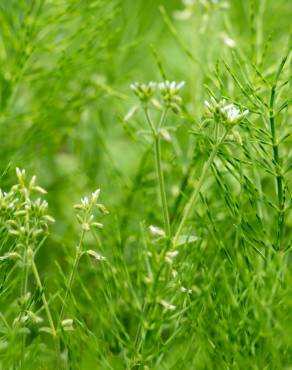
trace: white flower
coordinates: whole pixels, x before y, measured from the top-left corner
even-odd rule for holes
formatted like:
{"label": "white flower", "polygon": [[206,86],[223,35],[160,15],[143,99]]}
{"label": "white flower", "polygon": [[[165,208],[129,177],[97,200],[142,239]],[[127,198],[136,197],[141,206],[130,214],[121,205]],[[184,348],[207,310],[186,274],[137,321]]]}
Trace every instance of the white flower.
{"label": "white flower", "polygon": [[185,81],[183,81],[179,82],[166,80],[167,81],[162,82],[158,84],[159,89],[163,92],[168,92],[174,94],[175,94],[184,87],[185,83]]}
{"label": "white flower", "polygon": [[241,111],[241,110],[237,108],[234,104],[226,104],[226,99],[221,100],[218,102],[213,98],[215,97],[211,97],[209,101],[205,101],[205,105],[207,109],[208,114],[212,116],[213,117],[215,121],[219,121],[224,124],[234,126],[246,117],[249,112],[248,110]]}
{"label": "white flower", "polygon": [[132,90],[142,103],[146,104],[147,103],[151,100],[155,92],[157,85],[155,82],[151,81],[146,84],[144,83],[135,82],[129,85]]}
{"label": "white flower", "polygon": [[184,294],[185,293],[191,294],[192,293],[192,289],[188,289],[183,286],[181,286],[181,290]]}
{"label": "white flower", "polygon": [[24,169],[19,169],[17,166],[16,171],[16,175],[19,181],[22,182],[23,182],[26,173]]}
{"label": "white flower", "polygon": [[86,253],[87,254],[92,257],[93,257],[97,260],[102,261],[106,260],[106,257],[103,256],[99,253],[93,250],[87,250]]}
{"label": "white flower", "polygon": [[174,258],[177,257],[178,253],[179,254],[178,250],[173,250],[175,251],[169,251],[167,252],[165,257],[165,261],[170,264],[173,263]]}
{"label": "white flower", "polygon": [[185,83],[184,81],[179,82],[171,81],[165,80],[167,81],[162,82],[158,84],[158,87],[162,96],[163,102],[163,103],[166,107],[171,109],[175,113],[179,113],[180,109],[180,106],[182,102],[182,98],[179,95],[179,91],[184,87]]}
{"label": "white flower", "polygon": [[100,189],[97,189],[96,191],[92,193],[92,201],[96,201],[98,198],[100,194]]}
{"label": "white flower", "polygon": [[241,120],[247,115],[249,111],[247,110],[241,112],[233,103],[222,108],[222,112],[223,110],[226,114],[226,117],[227,121],[231,124],[235,124],[240,120]]}
{"label": "white flower", "polygon": [[156,226],[152,225],[150,225],[149,228],[150,233],[154,236],[161,238],[164,238],[166,235],[164,230]]}
{"label": "white flower", "polygon": [[220,33],[219,36],[223,41],[226,45],[227,46],[231,48],[234,48],[236,45],[235,41],[228,36],[228,35],[224,33]]}
{"label": "white flower", "polygon": [[92,193],[90,198],[86,196],[81,199],[80,204],[75,204],[74,207],[77,211],[76,216],[79,223],[83,231],[86,232],[90,231],[92,227],[99,228],[97,229],[103,228],[103,224],[95,221],[95,217],[93,213],[92,213],[95,209],[104,214],[108,214],[106,207],[102,204],[97,203],[97,199],[99,198],[100,193],[100,189],[98,189]]}
{"label": "white flower", "polygon": [[73,326],[73,320],[71,319],[66,319],[62,320],[62,323],[61,323],[64,330],[67,331],[73,331],[75,330]]}
{"label": "white flower", "polygon": [[88,206],[89,204],[89,199],[87,196],[81,199],[81,204],[84,206]]}
{"label": "white flower", "polygon": [[176,306],[165,300],[161,300],[160,303],[166,310],[168,310],[172,311],[176,309]]}

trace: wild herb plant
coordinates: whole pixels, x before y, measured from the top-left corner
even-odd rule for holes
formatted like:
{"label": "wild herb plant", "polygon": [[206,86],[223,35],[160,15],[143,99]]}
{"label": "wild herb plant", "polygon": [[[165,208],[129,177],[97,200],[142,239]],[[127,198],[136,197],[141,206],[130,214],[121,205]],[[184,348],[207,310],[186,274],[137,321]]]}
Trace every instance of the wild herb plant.
{"label": "wild herb plant", "polygon": [[[176,113],[180,112],[181,98],[178,93],[183,86],[184,82],[177,83],[174,81],[166,81],[157,85],[154,81],[146,84],[135,83],[131,84],[131,88],[135,93],[139,99],[145,114],[146,119],[154,141],[154,150],[155,164],[156,168],[163,214],[165,232],[167,237],[171,238],[171,230],[168,207],[167,200],[167,195],[165,189],[164,178],[162,166],[161,149],[161,129],[162,129],[166,119],[168,111],[171,110]],[[158,124],[153,123],[149,110],[149,105],[158,85],[162,98],[162,112]]]}
{"label": "wild herb plant", "polygon": [[[290,369],[292,365],[291,286],[292,205],[291,200],[291,6],[289,1],[190,0],[178,1],[150,0],[42,1],[0,1],[0,130],[1,136],[0,183],[0,369]],[[39,186],[33,172],[48,191]],[[152,80],[157,82],[133,83]]]}

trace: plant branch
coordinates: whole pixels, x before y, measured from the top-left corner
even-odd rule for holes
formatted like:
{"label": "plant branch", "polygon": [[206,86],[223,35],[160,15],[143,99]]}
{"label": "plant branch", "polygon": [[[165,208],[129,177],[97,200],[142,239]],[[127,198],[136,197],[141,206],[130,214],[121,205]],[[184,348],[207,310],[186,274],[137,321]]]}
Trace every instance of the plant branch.
{"label": "plant branch", "polygon": [[209,169],[211,166],[218,152],[218,149],[225,139],[229,131],[226,130],[224,134],[221,138],[218,143],[215,144],[207,162],[206,162],[204,166],[200,177],[196,187],[194,189],[191,197],[186,205],[184,209],[182,218],[175,235],[173,241],[174,248],[177,244],[180,236],[189,216],[198,197],[202,186],[204,182]]}

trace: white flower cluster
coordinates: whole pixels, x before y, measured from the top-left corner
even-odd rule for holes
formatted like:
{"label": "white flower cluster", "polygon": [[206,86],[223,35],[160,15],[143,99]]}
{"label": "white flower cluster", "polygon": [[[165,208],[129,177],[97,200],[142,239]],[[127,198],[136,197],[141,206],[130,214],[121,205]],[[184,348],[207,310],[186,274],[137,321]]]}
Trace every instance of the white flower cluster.
{"label": "white flower cluster", "polygon": [[215,121],[220,122],[228,126],[233,126],[237,124],[245,118],[249,112],[248,110],[241,111],[241,110],[237,108],[234,104],[227,104],[226,98],[217,102],[212,96],[209,101],[205,101],[205,104],[208,114],[213,117]]}
{"label": "white flower cluster", "polygon": [[11,188],[9,192],[3,192],[0,189],[0,219],[2,224],[5,225],[10,235],[16,238],[18,245],[27,244],[34,244],[39,237],[43,236],[47,233],[49,223],[53,223],[54,219],[48,214],[48,203],[40,198],[35,198],[35,193],[45,194],[47,192],[44,189],[36,185],[36,178],[34,175],[30,181],[27,180],[25,170],[21,170],[17,168],[16,172],[18,183]]}
{"label": "white flower cluster", "polygon": [[150,102],[154,95],[157,89],[159,90],[162,98],[162,102],[165,107],[172,109],[176,113],[180,112],[180,107],[182,102],[182,98],[179,95],[180,90],[182,89],[185,83],[184,81],[181,82],[169,81],[168,80],[160,83],[156,83],[152,81],[146,84],[136,82],[130,85],[130,87],[138,97],[142,104],[146,104]]}
{"label": "white flower cluster", "polygon": [[182,81],[178,83],[174,81],[170,81],[166,81],[161,83],[160,82],[158,86],[162,96],[164,104],[166,107],[171,109],[176,113],[180,112],[180,108],[182,101],[182,99],[179,94],[180,90],[184,87],[185,83],[186,82]]}
{"label": "white flower cluster", "polygon": [[142,103],[146,104],[151,100],[155,93],[157,85],[158,84],[152,81],[151,81],[146,84],[144,83],[135,82],[130,85],[130,87]]}
{"label": "white flower cluster", "polygon": [[74,207],[78,212],[76,216],[78,221],[81,225],[84,232],[90,231],[91,227],[102,228],[103,224],[95,221],[95,217],[93,213],[95,209],[104,214],[108,214],[107,210],[103,204],[97,202],[100,194],[100,189],[98,189],[94,192],[93,192],[90,198],[86,196],[86,197],[82,198],[79,204],[74,205]]}

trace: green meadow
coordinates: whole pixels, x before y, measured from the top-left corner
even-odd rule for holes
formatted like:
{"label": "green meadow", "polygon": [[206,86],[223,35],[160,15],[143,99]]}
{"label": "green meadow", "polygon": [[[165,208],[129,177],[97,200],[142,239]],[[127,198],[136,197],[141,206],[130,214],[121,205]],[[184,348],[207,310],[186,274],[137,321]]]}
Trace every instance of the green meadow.
{"label": "green meadow", "polygon": [[292,365],[292,124],[291,91],[292,3],[286,0],[0,0],[0,370],[125,370],[292,370]]}

